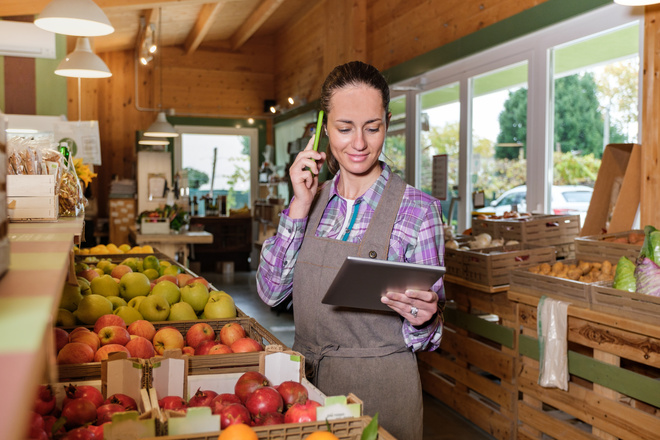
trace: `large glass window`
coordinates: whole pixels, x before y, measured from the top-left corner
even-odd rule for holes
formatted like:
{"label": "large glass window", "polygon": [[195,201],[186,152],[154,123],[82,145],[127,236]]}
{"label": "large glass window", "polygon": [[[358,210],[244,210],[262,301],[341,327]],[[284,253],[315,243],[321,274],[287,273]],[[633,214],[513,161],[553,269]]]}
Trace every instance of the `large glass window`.
{"label": "large glass window", "polygon": [[390,110],[391,114],[390,124],[383,151],[384,159],[396,174],[405,179],[406,165],[406,95],[394,97],[390,100]]}

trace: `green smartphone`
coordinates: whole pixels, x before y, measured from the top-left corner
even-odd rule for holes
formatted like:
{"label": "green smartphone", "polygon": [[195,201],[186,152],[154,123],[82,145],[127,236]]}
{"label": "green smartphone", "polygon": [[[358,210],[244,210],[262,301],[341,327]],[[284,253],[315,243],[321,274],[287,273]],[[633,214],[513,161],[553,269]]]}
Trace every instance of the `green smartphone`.
{"label": "green smartphone", "polygon": [[[317,124],[316,126],[316,130],[314,134],[314,138],[313,149],[314,151],[318,151],[319,142],[321,137],[321,132],[323,121],[324,111],[320,109],[318,116]],[[315,175],[309,167],[307,168],[314,177]]]}

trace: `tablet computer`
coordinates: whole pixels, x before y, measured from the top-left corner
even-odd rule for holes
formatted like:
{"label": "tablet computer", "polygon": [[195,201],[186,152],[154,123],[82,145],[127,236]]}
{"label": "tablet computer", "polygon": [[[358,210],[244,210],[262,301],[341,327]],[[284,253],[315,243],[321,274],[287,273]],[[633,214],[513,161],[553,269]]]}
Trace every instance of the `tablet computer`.
{"label": "tablet computer", "polygon": [[444,267],[348,256],[344,262],[323,298],[321,303],[331,305],[383,311],[393,311],[389,307],[381,303],[381,298],[387,291],[395,291],[402,292],[408,289],[423,290],[429,290],[433,285],[446,272]]}

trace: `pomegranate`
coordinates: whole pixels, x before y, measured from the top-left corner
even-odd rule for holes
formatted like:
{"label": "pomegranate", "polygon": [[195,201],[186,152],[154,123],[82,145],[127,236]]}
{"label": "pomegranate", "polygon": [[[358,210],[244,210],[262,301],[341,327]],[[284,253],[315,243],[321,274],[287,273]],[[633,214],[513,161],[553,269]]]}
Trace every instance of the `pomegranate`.
{"label": "pomegranate", "polygon": [[180,397],[176,396],[167,396],[157,401],[161,409],[177,410],[186,409],[187,405],[186,401]]}
{"label": "pomegranate", "polygon": [[101,425],[91,425],[87,426],[88,430],[93,433],[93,440],[103,440],[103,434],[104,426],[108,423],[105,423]]}
{"label": "pomegranate", "polygon": [[222,408],[220,412],[220,417],[221,429],[224,429],[228,426],[241,423],[249,425],[251,422],[251,418],[250,413],[244,405],[235,403],[232,403]]}
{"label": "pomegranate", "polygon": [[253,426],[263,426],[276,425],[285,423],[284,420],[284,415],[280,413],[269,413],[262,416],[254,417],[253,420]]}
{"label": "pomegranate", "polygon": [[104,423],[112,421],[112,415],[119,412],[124,412],[126,411],[123,406],[119,404],[110,403],[108,404],[104,404],[97,408],[97,424],[100,425]]}
{"label": "pomegranate", "polygon": [[97,440],[94,432],[85,427],[80,427],[70,431],[66,433],[62,440]]}
{"label": "pomegranate", "polygon": [[31,412],[27,439],[42,439],[44,434],[46,434],[45,427],[45,423],[42,415],[33,411]]}
{"label": "pomegranate", "polygon": [[301,383],[294,381],[285,381],[276,387],[277,390],[282,397],[285,406],[284,409],[285,411],[289,409],[293,404],[298,403],[302,404],[306,403],[308,398],[308,394],[307,390]]}
{"label": "pomegranate", "polygon": [[93,386],[85,385],[75,386],[71,384],[67,387],[65,387],[66,397],[63,402],[63,406],[66,406],[69,400],[77,398],[82,398],[88,400],[94,404],[96,408],[97,408],[103,404],[104,400],[103,396],[100,390]]}
{"label": "pomegranate", "polygon": [[199,387],[197,391],[189,400],[187,406],[190,407],[198,407],[203,406],[210,407],[213,399],[217,396],[216,392],[209,390],[202,390]]}
{"label": "pomegranate", "polygon": [[283,399],[276,389],[270,386],[266,386],[258,389],[249,395],[245,403],[245,405],[253,417],[261,416],[275,412],[281,412],[283,408]]}
{"label": "pomegranate", "polygon": [[235,394],[229,393],[223,393],[218,395],[212,400],[211,404],[212,414],[220,414],[220,410],[225,406],[231,403],[236,403],[240,404],[241,402],[239,398]]}
{"label": "pomegranate", "polygon": [[[52,415],[43,416],[44,424],[44,429],[49,435],[52,434],[57,438],[61,436],[66,432],[64,428],[64,418],[58,424],[58,418]],[[55,432],[52,431],[55,429]]]}
{"label": "pomegranate", "polygon": [[55,407],[56,400],[50,385],[39,385],[36,400],[33,408],[35,412],[43,416],[51,413]]}
{"label": "pomegranate", "polygon": [[125,394],[117,393],[109,397],[104,401],[104,404],[118,404],[122,406],[125,411],[137,411],[137,404],[135,400],[131,397]]}
{"label": "pomegranate", "polygon": [[261,373],[254,371],[250,371],[245,373],[238,379],[234,389],[235,393],[243,403],[245,403],[249,395],[257,389],[265,386],[269,386],[270,384],[269,380]]}
{"label": "pomegranate", "polygon": [[285,423],[300,423],[316,421],[316,408],[322,405],[314,400],[307,400],[306,404],[301,404],[297,403],[293,405],[286,411],[284,419],[285,419]]}
{"label": "pomegranate", "polygon": [[62,411],[62,415],[66,420],[65,426],[70,429],[71,428],[81,426],[85,424],[94,422],[97,416],[95,404],[84,398],[75,398],[66,403]]}

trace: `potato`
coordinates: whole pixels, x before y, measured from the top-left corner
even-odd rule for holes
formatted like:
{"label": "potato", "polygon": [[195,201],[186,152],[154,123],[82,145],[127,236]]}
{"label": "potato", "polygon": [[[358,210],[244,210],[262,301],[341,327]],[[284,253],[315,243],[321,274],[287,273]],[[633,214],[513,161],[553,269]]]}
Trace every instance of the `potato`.
{"label": "potato", "polygon": [[612,273],[612,265],[610,261],[606,260],[604,261],[603,261],[601,270],[603,274],[607,274],[608,275]]}
{"label": "potato", "polygon": [[568,278],[576,281],[582,276],[582,272],[579,268],[576,268],[568,270],[567,275]]}
{"label": "potato", "polygon": [[540,270],[539,272],[544,275],[548,275],[551,271],[551,266],[547,263],[542,263],[540,266]]}
{"label": "potato", "polygon": [[555,262],[552,267],[552,272],[558,273],[562,271],[564,269],[564,265],[563,262],[559,261]]}

